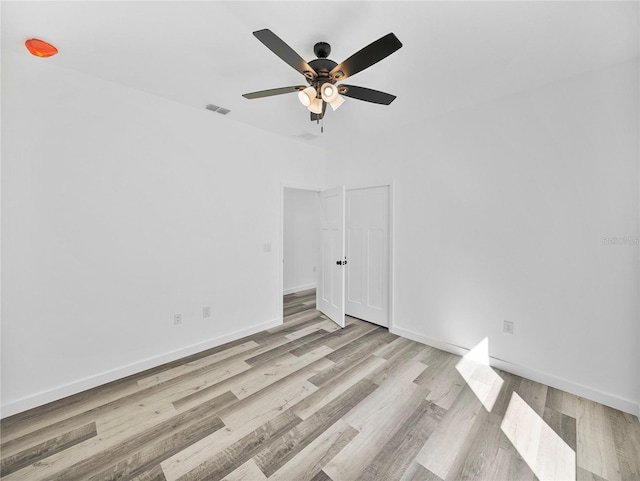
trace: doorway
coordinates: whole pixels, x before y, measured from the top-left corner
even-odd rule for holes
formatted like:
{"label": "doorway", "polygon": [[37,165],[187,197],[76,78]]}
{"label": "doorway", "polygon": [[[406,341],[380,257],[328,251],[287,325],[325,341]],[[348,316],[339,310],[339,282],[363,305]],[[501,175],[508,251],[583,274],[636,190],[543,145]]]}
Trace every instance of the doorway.
{"label": "doorway", "polygon": [[291,294],[316,288],[320,253],[320,243],[318,237],[320,217],[319,211],[320,205],[317,191],[285,187],[283,193],[283,295]]}
{"label": "doorway", "polygon": [[[390,327],[392,322],[392,259],[391,184],[368,187],[346,189],[342,187],[325,191],[318,189],[282,186],[282,243],[281,296],[316,288],[317,294],[317,308],[343,328],[345,314],[385,327]],[[335,214],[327,216],[327,207],[342,213],[342,230],[333,225]],[[339,197],[341,207],[334,202],[334,194],[340,190],[343,194]],[[329,217],[332,225],[326,225]]]}

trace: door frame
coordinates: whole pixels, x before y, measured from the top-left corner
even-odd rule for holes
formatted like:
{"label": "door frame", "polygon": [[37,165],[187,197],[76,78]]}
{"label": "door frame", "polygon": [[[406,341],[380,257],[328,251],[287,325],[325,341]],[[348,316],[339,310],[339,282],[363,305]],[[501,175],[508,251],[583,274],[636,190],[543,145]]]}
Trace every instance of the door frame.
{"label": "door frame", "polygon": [[[279,247],[278,251],[279,259],[279,274],[278,291],[279,291],[277,304],[279,307],[279,314],[280,324],[283,324],[284,320],[284,303],[283,299],[284,285],[284,192],[286,188],[291,189],[315,192],[317,194],[324,189],[320,187],[301,184],[295,184],[282,182],[280,188],[280,204]],[[316,268],[316,276],[318,272]]]}
{"label": "door frame", "polygon": [[[389,324],[388,328],[389,332],[394,333],[395,321],[395,280],[395,246],[394,242],[395,236],[394,230],[395,190],[395,185],[394,181],[383,182],[350,185],[345,184],[345,191],[360,189],[389,186],[389,301]],[[280,188],[279,245],[278,253],[279,257],[279,265],[278,300],[280,324],[284,322],[283,304],[284,276],[284,188],[312,191],[318,193],[325,189],[324,187],[310,185],[282,182]]]}
{"label": "door frame", "polygon": [[394,333],[394,300],[395,296],[394,269],[394,255],[395,251],[394,246],[394,198],[395,194],[394,181],[388,181],[390,182],[371,183],[351,185],[346,185],[346,192],[362,189],[382,187],[389,187],[389,243],[388,247],[389,251],[389,285],[388,326],[389,332]]}

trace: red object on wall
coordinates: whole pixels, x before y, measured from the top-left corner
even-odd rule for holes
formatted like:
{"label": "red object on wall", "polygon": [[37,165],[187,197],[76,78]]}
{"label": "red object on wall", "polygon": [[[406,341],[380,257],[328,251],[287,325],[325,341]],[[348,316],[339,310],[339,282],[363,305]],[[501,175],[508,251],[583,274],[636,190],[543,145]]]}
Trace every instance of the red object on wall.
{"label": "red object on wall", "polygon": [[50,57],[58,53],[58,49],[54,46],[44,41],[37,39],[30,39],[25,42],[26,47],[32,55],[39,57]]}

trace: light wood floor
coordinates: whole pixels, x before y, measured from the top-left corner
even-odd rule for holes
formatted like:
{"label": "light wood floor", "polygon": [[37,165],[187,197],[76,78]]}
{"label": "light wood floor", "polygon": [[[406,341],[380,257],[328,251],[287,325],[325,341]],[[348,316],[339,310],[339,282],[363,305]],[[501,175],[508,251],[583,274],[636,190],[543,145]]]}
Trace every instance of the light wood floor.
{"label": "light wood floor", "polygon": [[623,481],[640,480],[640,425],[636,417],[487,366],[472,356],[464,359],[394,335],[382,328],[352,318],[342,330],[315,310],[314,291],[285,296],[285,324],[281,326],[3,420],[1,426],[1,471],[3,480],[209,480],[248,481],[465,480],[556,480]]}

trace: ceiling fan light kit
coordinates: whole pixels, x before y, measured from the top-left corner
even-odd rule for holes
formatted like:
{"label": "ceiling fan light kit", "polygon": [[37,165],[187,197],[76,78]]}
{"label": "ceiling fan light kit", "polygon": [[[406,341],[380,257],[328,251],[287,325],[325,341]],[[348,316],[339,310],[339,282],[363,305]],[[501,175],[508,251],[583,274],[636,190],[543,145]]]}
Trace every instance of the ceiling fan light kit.
{"label": "ceiling fan light kit", "polygon": [[316,99],[317,93],[315,89],[311,85],[298,93],[299,100],[304,106],[308,107],[311,105],[312,101]]}
{"label": "ceiling fan light kit", "polygon": [[323,102],[320,98],[315,98],[308,107],[309,111],[315,114],[321,115],[323,110]]}
{"label": "ceiling fan light kit", "polygon": [[323,100],[330,103],[337,98],[338,94],[338,89],[328,81],[321,86],[321,95]]}
{"label": "ceiling fan light kit", "polygon": [[345,101],[345,98],[339,95],[337,95],[335,99],[330,102],[330,104],[332,108],[333,111],[337,110]]}
{"label": "ceiling fan light kit", "polygon": [[327,42],[319,42],[314,45],[314,52],[317,58],[307,63],[289,45],[268,29],[253,32],[253,35],[275,54],[297,71],[303,75],[309,85],[305,87],[304,85],[285,87],[243,94],[245,98],[252,99],[297,92],[299,100],[311,113],[311,121],[322,120],[328,103],[334,111],[344,103],[344,96],[368,102],[384,105],[389,105],[396,97],[390,94],[367,88],[336,83],[345,79],[373,65],[402,47],[402,44],[393,33],[389,33],[355,53],[340,64],[328,59],[332,47]]}

